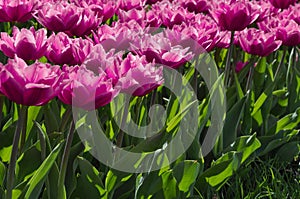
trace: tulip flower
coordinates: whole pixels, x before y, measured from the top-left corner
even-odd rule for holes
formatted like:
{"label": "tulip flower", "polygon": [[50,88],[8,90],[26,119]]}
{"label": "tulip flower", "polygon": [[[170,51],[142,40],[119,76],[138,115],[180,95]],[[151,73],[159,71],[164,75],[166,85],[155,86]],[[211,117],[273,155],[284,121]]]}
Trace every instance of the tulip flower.
{"label": "tulip flower", "polygon": [[220,1],[220,3],[215,5],[212,9],[211,14],[219,26],[220,26],[221,30],[236,31],[240,31],[244,29],[255,21],[259,16],[259,12],[251,7],[253,5],[247,1],[238,1],[232,0],[230,1]]}
{"label": "tulip flower", "polygon": [[283,45],[290,46],[295,46],[300,45],[300,25],[295,22],[296,21],[290,20],[282,20],[280,21],[280,25],[277,29],[276,27],[276,37],[280,40],[281,40]]}
{"label": "tulip flower", "polygon": [[103,18],[103,21],[105,21],[112,17],[116,12],[119,6],[119,2],[118,1],[106,0],[84,0],[86,1],[78,0],[71,0],[69,1],[80,7],[85,8],[89,7],[93,11],[94,11],[96,16],[100,18]]}
{"label": "tulip flower", "polygon": [[296,3],[297,0],[269,0],[270,2],[275,8],[286,9],[291,5],[295,3]]}
{"label": "tulip flower", "polygon": [[144,31],[142,27],[136,22],[133,20],[129,21],[131,22],[122,23],[116,22],[118,23],[113,24],[113,26],[103,25],[99,27],[97,31],[93,33],[93,39],[95,44],[101,44],[107,52],[111,49],[116,49],[117,51],[124,50],[128,50],[132,41],[136,40],[137,36],[136,36],[140,31]]}
{"label": "tulip flower", "polygon": [[128,11],[132,9],[142,9],[145,4],[146,0],[118,0],[119,6],[119,8],[123,10]]}
{"label": "tulip flower", "polygon": [[36,62],[31,65],[27,65],[25,61],[17,57],[13,59],[8,61],[7,65],[1,66],[0,75],[0,91],[8,98],[16,103],[28,106],[40,106],[45,104],[52,99],[58,95],[59,89],[59,85],[61,77],[61,71],[59,66],[54,66],[47,64]]}
{"label": "tulip flower", "polygon": [[190,12],[201,13],[207,13],[209,11],[210,7],[209,2],[206,0],[179,0],[180,4]]}
{"label": "tulip flower", "polygon": [[46,3],[35,13],[35,17],[39,23],[40,23],[49,30],[57,32],[61,32],[69,30],[78,22],[80,17],[80,13],[78,11],[77,13],[77,8],[74,4],[70,4],[65,1],[63,1],[58,3],[54,2],[50,2]]}
{"label": "tulip flower", "polygon": [[144,26],[145,20],[144,20],[146,15],[145,10],[141,9],[143,10],[132,9],[128,11],[126,11],[120,10],[118,15],[119,17],[119,19],[121,23],[124,22],[128,22],[132,20],[134,20],[139,24],[142,26]]}
{"label": "tulip flower", "polygon": [[145,55],[148,62],[153,62],[153,60],[158,64],[162,64],[168,66],[172,68],[177,68],[181,66],[188,61],[189,61],[193,58],[194,54],[189,49],[189,47],[184,48],[183,46],[179,45],[172,45],[172,42],[161,33],[162,34],[157,34],[153,36],[148,34],[143,35],[140,39],[138,39],[133,42],[131,47],[132,51],[140,55],[140,56]]}
{"label": "tulip flower", "polygon": [[282,42],[283,41],[277,40],[276,36],[272,33],[265,33],[264,31],[253,28],[248,28],[250,29],[246,29],[240,33],[239,38],[239,43],[242,49],[246,52],[253,55],[263,56],[267,56],[271,53],[275,51],[281,46]]}
{"label": "tulip flower", "polygon": [[49,45],[46,54],[47,59],[53,63],[56,64],[61,64],[59,65],[66,64],[73,65],[82,64],[86,57],[90,52],[92,46],[92,42],[86,39],[78,38],[71,39],[65,33],[59,32],[61,33],[51,35],[48,40],[49,41]]}
{"label": "tulip flower", "polygon": [[32,13],[35,9],[37,5],[37,1],[33,0],[9,0],[11,1],[4,0],[0,0],[0,22],[25,22],[32,18]]}
{"label": "tulip flower", "polygon": [[192,20],[195,16],[195,14],[189,12],[181,6],[179,5],[173,4],[167,1],[163,1],[156,4],[152,5],[152,10],[155,14],[156,12],[158,17],[159,16],[161,20],[163,25],[167,27],[171,28],[175,25],[179,25],[183,23],[186,23]]}
{"label": "tulip flower", "polygon": [[20,31],[17,27],[13,27],[13,37],[10,37],[6,32],[2,32],[1,35],[0,46],[0,50],[7,56],[11,58],[12,58],[16,55],[21,58],[25,60],[35,60],[40,58],[45,55],[45,54],[47,47],[47,30],[45,29],[39,29],[36,32],[32,26],[29,30],[23,27]]}
{"label": "tulip flower", "polygon": [[72,67],[64,66],[62,69],[64,73],[64,77],[60,85],[61,91],[58,95],[58,97],[63,103],[71,105],[88,110],[93,110],[105,105],[109,103],[119,92],[118,87],[113,87],[111,79],[107,78],[107,76],[104,71],[96,75],[92,71],[88,70],[85,66],[76,66]]}
{"label": "tulip flower", "polygon": [[124,74],[122,76],[119,80],[121,87],[121,92],[127,93],[136,96],[143,96],[149,93],[163,83],[163,75],[162,71],[163,67],[156,68],[154,62],[150,63],[147,62],[145,56],[142,57],[134,56],[130,53],[123,61],[120,67],[123,71]]}

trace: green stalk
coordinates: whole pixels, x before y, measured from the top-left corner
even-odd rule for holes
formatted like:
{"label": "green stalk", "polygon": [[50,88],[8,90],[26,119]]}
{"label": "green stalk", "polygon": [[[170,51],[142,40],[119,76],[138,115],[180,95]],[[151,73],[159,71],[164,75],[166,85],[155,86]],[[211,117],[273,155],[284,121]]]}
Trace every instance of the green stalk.
{"label": "green stalk", "polygon": [[119,129],[119,131],[117,135],[117,139],[116,144],[118,147],[121,147],[123,142],[124,133],[122,129],[121,129],[125,124],[126,120],[127,120],[130,102],[129,103],[130,97],[131,96],[126,95],[125,98],[125,104],[124,111],[122,117],[121,125]]}
{"label": "green stalk", "polygon": [[19,117],[16,128],[13,141],[12,151],[8,168],[7,184],[6,199],[11,199],[12,197],[12,193],[14,182],[15,174],[15,170],[18,153],[18,149],[21,133],[24,125],[26,121],[25,122],[28,107],[26,106],[22,106],[19,113]]}
{"label": "green stalk", "polygon": [[70,129],[68,134],[64,151],[62,158],[60,169],[58,184],[58,198],[61,199],[66,198],[64,185],[66,173],[68,162],[69,157],[72,143],[75,131],[75,125],[73,120],[72,120]]}
{"label": "green stalk", "polygon": [[229,48],[227,55],[225,70],[225,78],[224,83],[227,88],[229,87],[229,82],[230,70],[231,66],[230,68],[231,61],[233,50],[234,44],[233,46],[234,38],[234,31],[231,31],[230,47]]}

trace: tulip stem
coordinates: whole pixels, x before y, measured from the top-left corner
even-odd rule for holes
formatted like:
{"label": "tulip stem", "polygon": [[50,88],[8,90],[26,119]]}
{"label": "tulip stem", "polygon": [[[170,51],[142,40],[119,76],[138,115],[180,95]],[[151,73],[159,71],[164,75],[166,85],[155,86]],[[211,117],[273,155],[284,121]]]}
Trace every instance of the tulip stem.
{"label": "tulip stem", "polygon": [[226,63],[225,68],[225,78],[224,82],[226,87],[229,87],[229,83],[230,69],[231,67],[230,66],[233,50],[234,44],[233,46],[234,38],[234,31],[231,31],[230,47],[229,48],[227,55]]}
{"label": "tulip stem", "polygon": [[28,107],[26,106],[22,106],[19,113],[19,116],[15,132],[13,142],[12,150],[9,164],[8,168],[7,185],[6,199],[11,199],[12,197],[12,193],[15,175],[15,170],[18,153],[18,149],[21,133],[24,125],[26,121],[25,122]]}
{"label": "tulip stem", "polygon": [[124,135],[124,131],[122,129],[123,125],[124,126],[127,119],[128,113],[129,104],[130,96],[127,96],[126,94],[125,99],[124,111],[122,117],[121,125],[119,129],[119,131],[117,135],[117,139],[116,144],[117,147],[121,147],[122,145]]}
{"label": "tulip stem", "polygon": [[21,138],[20,149],[22,149],[25,143],[26,139],[26,132],[27,126],[28,112],[28,108],[24,111],[26,111],[24,121],[25,121],[22,127],[22,131],[21,135],[22,133]]}
{"label": "tulip stem", "polygon": [[287,49],[284,45],[284,47],[283,54],[280,62],[276,70],[274,77],[274,81],[275,81],[278,75],[283,64]]}
{"label": "tulip stem", "polygon": [[69,157],[71,148],[74,135],[75,131],[75,125],[73,120],[72,120],[69,132],[67,136],[66,144],[64,150],[60,167],[60,170],[58,182],[58,198],[66,198],[65,195],[65,187],[64,185],[66,173],[68,162]]}

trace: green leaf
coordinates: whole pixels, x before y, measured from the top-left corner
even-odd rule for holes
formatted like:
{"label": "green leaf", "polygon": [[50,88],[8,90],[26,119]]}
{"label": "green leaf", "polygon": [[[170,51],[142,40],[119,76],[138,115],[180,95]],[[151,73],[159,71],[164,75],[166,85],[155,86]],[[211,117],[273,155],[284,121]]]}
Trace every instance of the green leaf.
{"label": "green leaf", "polygon": [[228,112],[226,116],[226,117],[223,129],[223,146],[226,147],[230,144],[234,142],[235,139],[236,141],[237,136],[237,132],[239,124],[240,124],[241,118],[245,104],[246,97],[244,97],[236,103]]}
{"label": "green leaf", "polygon": [[300,141],[293,141],[295,142],[290,142],[284,145],[277,151],[276,155],[280,161],[288,162],[292,162],[295,157],[300,154]]}
{"label": "green leaf", "polygon": [[41,154],[37,147],[38,143],[35,144],[30,147],[30,148],[20,155],[20,156],[17,161],[16,184],[20,183],[24,181],[27,181],[35,172],[39,167],[42,162],[41,158]]}
{"label": "green leaf", "polygon": [[288,130],[292,130],[298,126],[300,122],[300,109],[299,107],[296,111],[296,112],[289,114],[282,118],[273,126],[272,127],[267,133],[267,135],[271,135],[276,134],[280,131],[284,130],[284,131]]}
{"label": "green leaf", "polygon": [[199,163],[196,161],[188,160],[183,161],[185,162],[181,162],[176,165],[173,169],[173,174],[177,182],[179,190],[187,194],[187,198],[192,193],[193,187],[194,184],[196,180],[200,170],[200,163]]}
{"label": "green leaf", "polygon": [[99,171],[89,162],[85,159],[81,157],[77,157],[78,164],[80,171],[80,176],[78,177],[77,188],[72,195],[72,198],[77,198],[75,197],[82,198],[101,198],[104,194],[106,192],[103,185],[101,180]]}
{"label": "green leaf", "polygon": [[55,162],[56,159],[63,145],[62,141],[61,143],[57,145],[45,160],[42,164],[36,171],[32,178],[30,180],[27,185],[28,187],[28,189],[25,195],[25,199],[32,198],[38,198],[40,192],[44,181],[45,180],[47,175]]}
{"label": "green leaf", "polygon": [[163,187],[162,185],[164,197],[166,199],[171,199],[178,198],[178,190],[177,183],[173,175],[172,171],[167,171],[163,173],[161,177],[162,177]]}
{"label": "green leaf", "polygon": [[4,164],[0,161],[0,187],[4,186],[3,185],[6,173],[6,168]]}

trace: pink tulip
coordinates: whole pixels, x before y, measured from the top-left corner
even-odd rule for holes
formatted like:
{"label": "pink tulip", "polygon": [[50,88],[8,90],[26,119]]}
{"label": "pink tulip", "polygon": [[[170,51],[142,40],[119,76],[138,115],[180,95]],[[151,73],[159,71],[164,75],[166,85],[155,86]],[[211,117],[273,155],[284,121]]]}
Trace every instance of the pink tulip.
{"label": "pink tulip", "polygon": [[137,37],[136,35],[141,31],[143,31],[143,29],[138,23],[133,20],[129,21],[131,22],[126,23],[122,23],[118,22],[114,24],[113,25],[112,27],[107,25],[101,25],[97,31],[93,33],[93,39],[96,45],[97,44],[101,44],[107,52],[111,49],[115,49],[118,51],[122,50],[126,50],[130,47],[130,43],[136,39]]}
{"label": "pink tulip", "polygon": [[83,36],[91,34],[91,31],[96,29],[98,27],[102,20],[102,18],[97,18],[94,13],[91,9],[83,8],[79,9],[80,13],[80,17],[77,23],[69,29],[70,30],[65,32],[71,36]]}
{"label": "pink tulip", "polygon": [[92,11],[94,11],[96,16],[97,15],[99,18],[103,17],[103,21],[105,21],[112,17],[116,12],[119,6],[119,2],[110,0],[84,0],[86,1],[78,0],[70,0],[70,2],[71,2],[78,6],[83,8],[90,7]]}
{"label": "pink tulip", "polygon": [[148,62],[150,62],[150,63],[154,61],[158,64],[162,64],[168,66],[172,68],[177,68],[181,66],[188,61],[190,61],[193,57],[194,56],[189,47],[184,48],[183,46],[179,45],[175,45],[173,46],[171,41],[165,36],[164,37],[164,33],[158,33],[160,34],[153,35],[147,34],[143,35],[140,39],[136,39],[132,44],[132,48],[131,46],[132,51],[140,55],[140,56],[145,55]]}
{"label": "pink tulip", "polygon": [[206,0],[179,0],[180,4],[190,12],[201,13],[207,13],[209,11],[210,7],[210,2],[209,2]]}
{"label": "pink tulip", "polygon": [[32,13],[35,9],[37,5],[37,1],[33,0],[0,0],[0,22],[25,22],[32,18]]}
{"label": "pink tulip", "polygon": [[276,8],[286,9],[287,8],[291,5],[295,3],[296,3],[297,0],[269,0],[272,5]]}
{"label": "pink tulip", "polygon": [[59,32],[61,33],[51,35],[48,40],[49,44],[46,54],[47,59],[53,63],[58,64],[67,64],[71,65],[82,64],[88,54],[90,53],[92,45],[93,45],[92,42],[86,39],[78,38],[71,39],[65,33]]}
{"label": "pink tulip", "polygon": [[88,110],[93,110],[110,103],[113,98],[119,93],[119,87],[113,87],[111,80],[107,78],[107,75],[103,72],[96,75],[91,71],[85,68],[85,66],[76,66],[72,67],[64,66],[63,69],[64,74],[64,78],[60,86],[61,91],[58,95],[58,97],[63,103],[71,105]]}
{"label": "pink tulip", "polygon": [[288,20],[282,20],[280,21],[280,25],[277,29],[276,27],[276,37],[280,40],[281,40],[283,45],[290,46],[295,46],[300,45],[300,25],[295,22],[295,21],[286,19]]}
{"label": "pink tulip", "polygon": [[132,9],[128,11],[126,11],[120,10],[118,15],[119,17],[120,22],[128,22],[132,20],[134,20],[139,24],[144,27],[145,25],[145,17],[146,15],[145,10],[141,9],[143,10]]}
{"label": "pink tulip", "polygon": [[211,14],[222,30],[235,31],[240,31],[244,29],[251,24],[259,17],[259,13],[254,8],[253,10],[252,5],[249,1],[241,0],[243,1],[230,0],[224,1],[226,0],[223,0],[216,4],[214,8],[212,8]]}
{"label": "pink tulip", "polygon": [[119,4],[119,8],[126,11],[133,9],[142,9],[145,4],[146,0],[117,0]]}
{"label": "pink tulip", "polygon": [[35,13],[35,17],[39,23],[40,23],[49,30],[57,32],[61,32],[69,30],[79,21],[80,17],[80,12],[76,12],[78,7],[65,1],[61,1],[63,2],[50,2],[46,3]]}
{"label": "pink tulip", "polygon": [[275,51],[281,46],[282,42],[276,39],[276,36],[272,33],[265,33],[264,31],[253,28],[248,28],[250,29],[246,29],[240,33],[239,38],[239,42],[242,49],[246,52],[250,54],[261,56],[267,56],[271,53]]}
{"label": "pink tulip", "polygon": [[236,64],[235,70],[236,72],[240,72],[249,62],[246,62],[238,61]]}
{"label": "pink tulip", "polygon": [[158,15],[161,19],[163,25],[169,28],[171,28],[175,25],[179,25],[185,23],[187,23],[192,20],[195,16],[195,14],[189,12],[185,9],[182,6],[173,4],[165,0],[166,1],[159,2],[156,4],[152,5],[152,11]]}
{"label": "pink tulip", "polygon": [[123,61],[120,67],[125,72],[119,80],[121,87],[121,92],[131,94],[134,96],[143,96],[149,93],[163,83],[163,78],[162,67],[157,68],[154,63],[147,63],[145,57],[134,56],[130,53]]}
{"label": "pink tulip", "polygon": [[6,32],[2,32],[1,35],[0,46],[0,50],[7,56],[11,58],[12,58],[16,55],[21,58],[25,60],[35,60],[40,58],[45,55],[46,50],[47,46],[47,30],[45,29],[40,29],[36,32],[32,26],[29,30],[25,28],[21,29],[21,32],[17,27],[13,27],[13,37],[10,37]]}
{"label": "pink tulip", "polygon": [[38,106],[46,104],[47,102],[56,97],[59,91],[59,84],[61,77],[61,72],[59,66],[52,66],[49,64],[45,64],[37,62],[31,65],[28,65],[21,59],[16,56],[13,60],[9,60],[7,64],[3,66],[1,66],[0,77],[1,92],[11,100],[19,104],[30,106]]}

